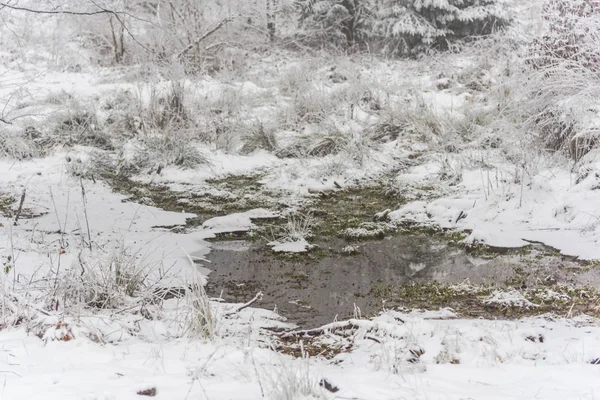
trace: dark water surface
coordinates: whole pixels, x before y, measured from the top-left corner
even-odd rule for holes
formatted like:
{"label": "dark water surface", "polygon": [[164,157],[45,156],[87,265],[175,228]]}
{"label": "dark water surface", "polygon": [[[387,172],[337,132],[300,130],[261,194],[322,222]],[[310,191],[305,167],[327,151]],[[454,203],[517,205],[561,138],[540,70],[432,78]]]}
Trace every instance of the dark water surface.
{"label": "dark water surface", "polygon": [[[255,306],[271,309],[277,308],[279,313],[301,326],[314,326],[353,316],[356,307],[360,308],[363,316],[380,311],[382,307],[382,299],[376,288],[391,284],[434,281],[445,283],[497,284],[505,287],[507,282],[515,282],[515,277],[524,267],[528,269],[527,279],[529,286],[550,277],[555,281],[586,284],[599,281],[597,271],[586,272],[573,261],[570,268],[565,267],[569,262],[560,257],[542,256],[539,251],[536,256],[505,255],[487,259],[470,256],[464,250],[427,235],[411,235],[407,236],[395,236],[381,240],[360,243],[358,255],[349,256],[339,255],[326,257],[316,261],[298,261],[282,260],[261,249],[255,248],[253,243],[240,240],[213,243],[213,250],[208,257],[211,261],[208,289],[209,296],[222,296],[226,301],[245,302],[252,298],[260,289],[264,294],[264,300]],[[344,240],[329,245],[338,250],[346,245]]]}

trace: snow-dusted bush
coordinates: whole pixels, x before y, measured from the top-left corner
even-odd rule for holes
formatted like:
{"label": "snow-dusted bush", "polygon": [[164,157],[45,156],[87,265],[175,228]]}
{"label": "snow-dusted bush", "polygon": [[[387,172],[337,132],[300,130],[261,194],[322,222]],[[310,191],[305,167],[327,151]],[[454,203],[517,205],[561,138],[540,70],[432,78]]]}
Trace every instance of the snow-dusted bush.
{"label": "snow-dusted bush", "polygon": [[59,147],[88,146],[106,150],[114,150],[113,139],[109,132],[104,129],[103,125],[98,119],[98,113],[94,105],[83,102],[71,95],[62,92],[46,97],[45,104],[55,110],[45,122],[45,128],[42,134],[33,127],[27,128],[33,136],[35,142],[41,150],[47,151]]}
{"label": "snow-dusted bush", "polygon": [[431,147],[443,148],[447,151],[456,151],[452,148],[463,141],[463,136],[469,135],[465,126],[469,124],[468,118],[441,112],[437,112],[426,106],[394,108],[385,111],[379,123],[370,129],[369,136],[375,142],[382,142],[393,141],[399,138],[405,143],[416,142],[425,143]]}
{"label": "snow-dusted bush", "polygon": [[546,149],[554,151],[561,150],[577,160],[596,145],[600,132],[600,105],[597,94],[600,89],[600,19],[600,7],[595,1],[579,0],[551,0],[544,9],[543,17],[546,23],[546,31],[531,44],[529,61],[533,69],[524,79],[526,99],[517,105],[517,111],[526,122],[525,127],[527,132],[532,132]]}
{"label": "snow-dusted bush", "polygon": [[160,91],[156,85],[150,86],[150,98],[147,105],[140,110],[144,130],[150,130],[181,129],[189,126],[193,123],[188,108],[186,92],[184,85],[178,82],[173,81],[166,90]]}
{"label": "snow-dusted bush", "polygon": [[597,71],[600,67],[600,48],[590,44],[599,43],[598,38],[600,34],[600,3],[595,0],[550,0],[544,5],[542,16],[545,25],[545,31],[541,37],[535,38],[530,48],[530,63],[537,68],[542,68],[559,64],[566,60],[571,61],[580,66]]}
{"label": "snow-dusted bush", "polygon": [[331,92],[322,88],[317,88],[313,86],[298,92],[293,96],[290,106],[281,112],[280,119],[282,124],[287,128],[292,129],[304,126],[308,124],[317,124],[322,122],[330,115],[336,112],[342,100],[341,93]]}
{"label": "snow-dusted bush", "polygon": [[0,157],[7,157],[21,160],[32,157],[38,154],[38,152],[35,143],[31,140],[23,135],[20,135],[14,132],[5,131],[0,129]]}
{"label": "snow-dusted bush", "polygon": [[258,149],[262,149],[273,152],[278,149],[277,139],[274,130],[266,126],[262,123],[257,123],[250,127],[247,133],[242,138],[243,145],[241,151],[242,154],[249,154]]}
{"label": "snow-dusted bush", "polygon": [[276,155],[283,158],[292,157],[323,157],[342,153],[347,155],[347,160],[362,163],[369,152],[372,144],[368,137],[364,136],[360,133],[350,132],[344,132],[334,126],[328,126],[325,124],[322,131],[311,133],[301,134],[296,137],[291,144],[279,150]]}
{"label": "snow-dusted bush", "polygon": [[137,141],[131,143],[129,147],[129,151],[122,153],[118,161],[118,170],[122,172],[128,173],[148,172],[153,171],[160,172],[160,169],[166,166],[174,166],[186,169],[192,169],[199,165],[208,163],[208,159],[186,135],[182,134],[176,134],[167,132],[141,138]]}
{"label": "snow-dusted bush", "polygon": [[372,5],[370,1],[360,0],[341,0],[331,1],[309,0],[298,0],[296,4],[300,16],[300,20],[307,32],[304,41],[309,44],[328,47],[332,45],[344,48],[351,48],[356,45],[363,44],[368,41],[368,25],[370,21],[368,16]]}

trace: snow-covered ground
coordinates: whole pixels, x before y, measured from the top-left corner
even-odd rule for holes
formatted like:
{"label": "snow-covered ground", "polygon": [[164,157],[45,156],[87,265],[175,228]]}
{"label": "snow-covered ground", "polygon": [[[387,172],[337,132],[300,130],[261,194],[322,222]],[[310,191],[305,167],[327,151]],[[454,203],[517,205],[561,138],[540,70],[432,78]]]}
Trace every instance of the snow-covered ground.
{"label": "snow-covered ground", "polygon": [[[510,170],[512,166],[496,164],[487,169],[471,170],[464,171],[456,194],[431,201],[413,201],[388,215],[393,221],[432,225],[444,228],[472,231],[466,241],[500,247],[520,247],[536,242],[555,248],[564,254],[588,260],[600,259],[600,229],[598,207],[600,196],[597,170],[599,166],[598,151],[591,151],[581,161],[583,173],[568,171],[564,165],[544,167],[533,176],[523,175],[521,183],[514,182],[515,172]],[[522,175],[517,171],[517,178]]]}
{"label": "snow-covered ground", "polygon": [[237,325],[236,333],[228,338],[208,341],[160,336],[161,326],[148,327],[147,338],[124,338],[113,343],[98,344],[76,330],[71,341],[51,340],[56,327],[51,325],[43,340],[21,328],[2,332],[1,337],[2,399],[139,399],[138,392],[155,389],[157,398],[168,399],[208,398],[213,399],[458,399],[595,399],[599,389],[598,365],[590,364],[600,357],[600,331],[596,320],[581,317],[573,319],[538,318],[515,322],[453,319],[452,312],[426,313],[385,313],[374,321],[351,320],[349,325],[336,330],[334,324],[330,327],[335,334],[326,334],[325,342],[345,341],[353,349],[328,360],[318,358],[296,359],[276,353],[255,340],[259,327],[268,315],[257,310],[247,309],[227,324]]}

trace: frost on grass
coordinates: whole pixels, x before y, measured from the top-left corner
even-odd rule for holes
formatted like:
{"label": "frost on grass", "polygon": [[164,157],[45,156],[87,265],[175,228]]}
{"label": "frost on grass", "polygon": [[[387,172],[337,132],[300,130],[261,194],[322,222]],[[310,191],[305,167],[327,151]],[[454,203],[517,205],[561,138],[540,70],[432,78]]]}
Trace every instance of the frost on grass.
{"label": "frost on grass", "polygon": [[78,145],[94,147],[99,149],[108,150],[114,150],[111,136],[103,130],[97,119],[95,112],[91,110],[87,110],[79,108],[65,113],[62,117],[56,116],[55,126],[52,133],[43,137],[43,145],[50,148],[60,146],[74,146]]}
{"label": "frost on grass", "polygon": [[14,131],[4,130],[0,129],[0,156],[21,160],[33,157],[39,154],[38,148],[34,141],[29,139],[23,135],[19,134]]}
{"label": "frost on grass", "polygon": [[313,228],[316,222],[311,212],[306,214],[293,214],[289,216],[287,222],[275,235],[274,239],[267,244],[272,247],[273,251],[278,252],[284,252],[297,253],[309,251],[313,246],[308,241],[312,236]]}
{"label": "frost on grass", "polygon": [[240,151],[243,154],[250,154],[258,149],[262,149],[271,152],[277,151],[278,147],[277,138],[273,129],[265,126],[264,124],[259,123],[248,128],[248,132],[242,136],[243,145]]}
{"label": "frost on grass", "polygon": [[483,303],[487,306],[498,308],[511,308],[516,307],[529,309],[530,308],[536,308],[540,306],[533,303],[525,298],[522,293],[514,289],[509,291],[496,291],[488,297],[483,300]]}
{"label": "frost on grass", "polygon": [[347,245],[341,249],[341,253],[345,255],[356,255],[360,253],[360,248],[357,246]]}
{"label": "frost on grass", "polygon": [[343,233],[344,237],[349,240],[359,240],[380,239],[384,237],[389,233],[394,230],[394,226],[390,224],[383,223],[367,222],[363,222],[359,227],[355,228],[347,228]]}
{"label": "frost on grass", "polygon": [[208,162],[208,158],[191,142],[183,137],[173,137],[166,135],[158,135],[149,137],[142,139],[136,149],[137,150],[134,154],[134,165],[139,165],[148,167],[157,163],[167,166],[171,165],[185,169],[191,169]]}
{"label": "frost on grass", "polygon": [[282,358],[281,363],[277,368],[277,373],[267,372],[263,372],[261,379],[265,381],[267,390],[271,399],[276,400],[294,400],[298,399],[309,400],[323,400],[328,399],[326,392],[319,383],[320,381],[311,370],[309,361],[308,359],[286,360]]}

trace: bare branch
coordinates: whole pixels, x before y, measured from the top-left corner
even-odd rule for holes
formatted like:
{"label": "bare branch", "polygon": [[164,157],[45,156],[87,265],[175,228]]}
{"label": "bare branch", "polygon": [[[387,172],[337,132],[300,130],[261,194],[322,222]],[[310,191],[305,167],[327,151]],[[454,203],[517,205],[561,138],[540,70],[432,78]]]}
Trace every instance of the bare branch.
{"label": "bare branch", "polygon": [[226,18],[221,21],[213,28],[200,37],[196,39],[192,42],[177,55],[178,59],[184,56],[191,50],[196,46],[223,27],[225,25],[234,19],[230,17],[231,18]]}
{"label": "bare branch", "polygon": [[116,14],[119,12],[115,11],[106,9],[101,9],[97,11],[88,11],[90,12],[82,11],[60,10],[47,10],[31,9],[31,8],[8,4],[0,1],[0,10],[4,8],[12,9],[13,10],[39,14],[49,14],[54,15],[65,14],[70,15],[89,16],[101,14]]}
{"label": "bare branch", "polygon": [[83,11],[61,10],[45,10],[29,8],[10,4],[0,1],[0,10],[7,8],[12,10],[38,14],[55,15],[64,15],[87,16],[94,16],[104,14],[112,15],[116,18],[132,40],[147,51],[151,51],[150,49],[137,40],[133,34],[125,24],[122,18],[123,16],[127,16],[141,20],[141,19],[127,12],[108,9],[101,6],[94,1],[90,0],[90,2],[100,10],[94,11]]}

